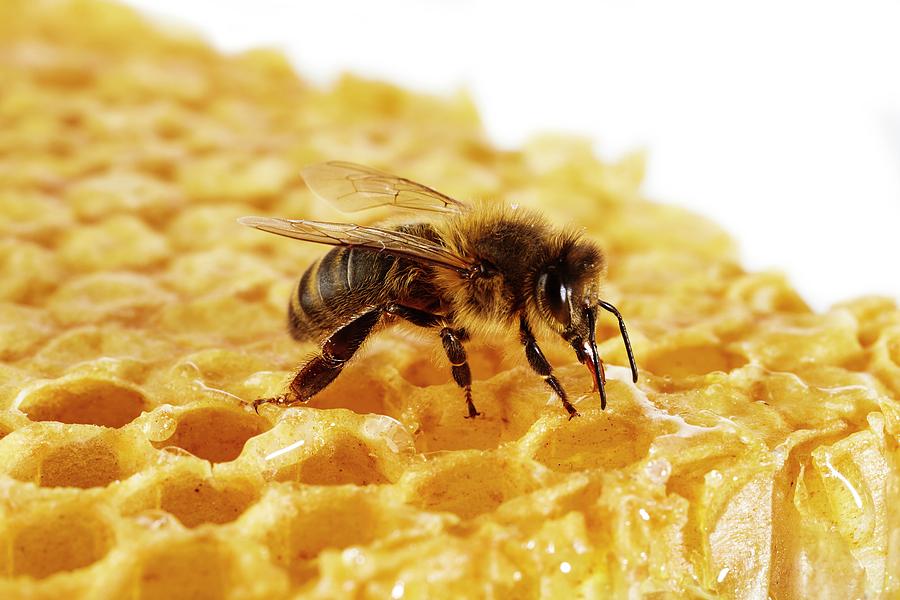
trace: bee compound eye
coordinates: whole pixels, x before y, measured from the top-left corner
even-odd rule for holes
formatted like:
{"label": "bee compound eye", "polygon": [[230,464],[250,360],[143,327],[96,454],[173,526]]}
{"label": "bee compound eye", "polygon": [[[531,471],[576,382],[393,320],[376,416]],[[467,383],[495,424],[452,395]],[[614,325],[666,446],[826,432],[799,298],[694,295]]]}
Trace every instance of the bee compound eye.
{"label": "bee compound eye", "polygon": [[541,292],[543,296],[547,306],[555,320],[566,326],[570,324],[569,295],[569,290],[567,286],[556,270],[549,270],[541,276],[540,281]]}

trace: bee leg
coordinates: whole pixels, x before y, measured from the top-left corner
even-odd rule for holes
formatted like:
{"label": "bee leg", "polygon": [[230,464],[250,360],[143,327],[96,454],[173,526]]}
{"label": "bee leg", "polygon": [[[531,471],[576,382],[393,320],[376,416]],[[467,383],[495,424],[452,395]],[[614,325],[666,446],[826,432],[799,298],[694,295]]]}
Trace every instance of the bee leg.
{"label": "bee leg", "polygon": [[300,370],[290,384],[290,393],[273,398],[258,399],[251,404],[257,412],[259,404],[272,403],[281,406],[291,406],[306,402],[332,382],[340,373],[345,365],[368,337],[382,316],[383,308],[377,308],[365,313],[337,330],[322,343],[321,353],[308,361]]}
{"label": "bee leg", "polygon": [[465,418],[472,418],[482,415],[476,409],[472,400],[471,387],[471,374],[467,359],[467,354],[461,342],[468,338],[464,330],[444,327],[440,334],[445,352],[451,364],[451,370],[453,378],[458,385],[464,389],[468,414]]}
{"label": "bee leg", "polygon": [[259,415],[259,407],[260,405],[269,403],[288,407],[296,404],[300,402],[286,394],[282,394],[278,396],[267,398],[260,398],[253,400],[250,404],[254,411]]}
{"label": "bee leg", "polygon": [[[468,414],[465,418],[473,418],[482,414],[476,410],[472,400],[471,387],[471,373],[468,365],[466,352],[462,344],[468,337],[465,331],[446,326],[441,329],[440,335],[445,352],[451,364],[451,372],[456,383],[464,389]],[[425,328],[432,328],[446,323],[447,317],[430,313],[417,309],[396,304],[392,304],[385,308],[386,312],[400,317],[415,325]]]}
{"label": "bee leg", "polygon": [[307,401],[330,384],[340,373],[345,365],[362,345],[379,321],[384,310],[376,308],[364,314],[338,329],[322,345],[321,354],[312,358],[300,370],[290,385],[291,391],[302,401]]}
{"label": "bee leg", "polygon": [[384,310],[388,313],[402,318],[417,326],[430,329],[439,326],[445,322],[446,317],[410,307],[392,303],[386,306]]}
{"label": "bee leg", "polygon": [[553,392],[558,396],[569,415],[569,419],[581,415],[569,401],[565,392],[557,378],[553,375],[551,366],[543,354],[524,316],[520,320],[520,340],[524,347],[527,360],[532,369],[538,374],[542,376]]}

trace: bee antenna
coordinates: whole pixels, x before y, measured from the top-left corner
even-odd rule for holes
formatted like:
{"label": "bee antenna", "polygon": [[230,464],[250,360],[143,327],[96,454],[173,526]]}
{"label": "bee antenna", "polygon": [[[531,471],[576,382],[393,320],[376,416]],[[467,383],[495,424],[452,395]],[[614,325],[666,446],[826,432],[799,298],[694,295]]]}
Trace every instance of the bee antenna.
{"label": "bee antenna", "polygon": [[618,310],[611,304],[602,300],[598,300],[598,306],[613,314],[618,320],[620,331],[627,353],[634,383],[637,383],[638,379],[638,373],[632,349],[623,318]]}

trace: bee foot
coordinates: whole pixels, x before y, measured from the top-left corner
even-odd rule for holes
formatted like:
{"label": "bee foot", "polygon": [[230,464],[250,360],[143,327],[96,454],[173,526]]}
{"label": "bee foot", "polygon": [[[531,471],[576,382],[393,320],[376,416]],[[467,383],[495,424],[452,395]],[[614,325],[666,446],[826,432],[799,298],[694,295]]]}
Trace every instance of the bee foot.
{"label": "bee foot", "polygon": [[475,418],[483,415],[483,413],[475,411],[476,412],[471,413],[464,417],[466,419],[473,419]]}
{"label": "bee foot", "polygon": [[575,411],[570,412],[568,419],[568,420],[572,421],[571,420],[576,417],[580,417],[581,415],[577,410],[573,410]]}
{"label": "bee foot", "polygon": [[263,404],[275,404],[281,406],[291,406],[297,402],[291,399],[288,394],[283,394],[278,396],[267,398],[258,398],[249,403],[245,402],[242,404],[251,406],[256,414],[259,414],[259,406]]}

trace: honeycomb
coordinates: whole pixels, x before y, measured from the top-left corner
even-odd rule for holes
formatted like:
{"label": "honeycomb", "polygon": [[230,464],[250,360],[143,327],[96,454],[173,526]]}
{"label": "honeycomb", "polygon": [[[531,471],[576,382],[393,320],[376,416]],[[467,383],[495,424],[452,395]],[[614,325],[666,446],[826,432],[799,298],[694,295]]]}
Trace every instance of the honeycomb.
{"label": "honeycomb", "polygon": [[[304,83],[278,53],[262,50],[223,56],[189,32],[163,27],[115,4],[95,0],[0,2],[0,266],[0,597],[7,598],[791,598],[900,598],[900,311],[892,299],[865,297],[814,314],[780,273],[742,270],[730,237],[703,218],[641,196],[642,157],[601,164],[585,139],[543,136],[512,152],[492,148],[466,95],[437,99],[349,76],[324,89]],[[325,249],[241,228],[234,218],[248,214],[347,220],[310,196],[298,174],[303,165],[326,159],[354,160],[414,178],[462,199],[488,198],[540,208],[555,222],[582,224],[609,254],[605,296],[625,314],[642,377],[632,385],[614,321],[603,320],[597,335],[609,366],[609,408],[602,412],[588,375],[565,347],[542,343],[582,415],[571,421],[526,364],[514,339],[469,346],[480,418],[470,421],[435,340],[388,331],[376,337],[333,385],[307,405],[286,409],[265,404],[257,416],[243,402],[280,393],[313,347],[291,341],[285,329],[286,302],[303,269]]]}

